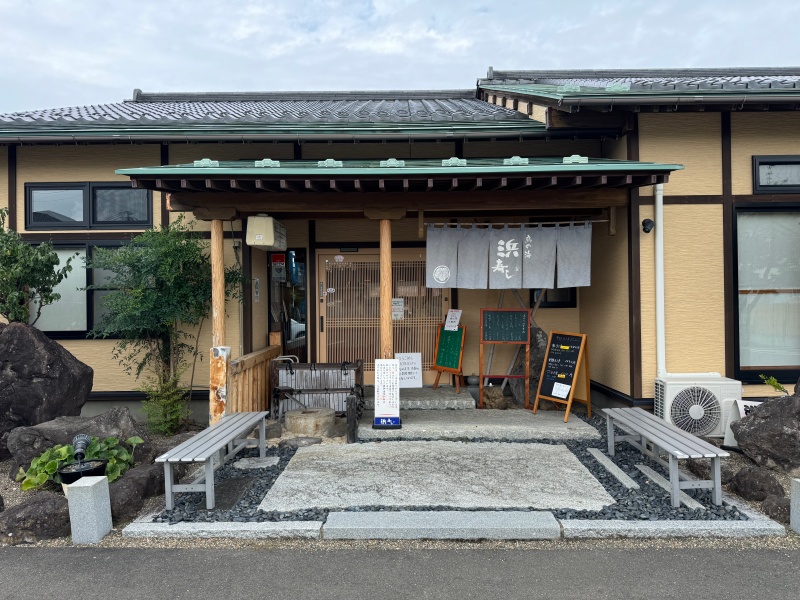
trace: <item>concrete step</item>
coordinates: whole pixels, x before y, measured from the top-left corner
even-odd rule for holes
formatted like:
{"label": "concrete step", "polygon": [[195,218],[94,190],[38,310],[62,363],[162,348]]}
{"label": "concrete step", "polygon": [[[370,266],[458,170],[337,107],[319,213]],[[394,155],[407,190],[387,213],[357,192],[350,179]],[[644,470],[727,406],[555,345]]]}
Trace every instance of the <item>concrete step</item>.
{"label": "concrete step", "polygon": [[549,511],[386,511],[382,512],[331,512],[322,528],[322,539],[445,539],[549,540],[561,538],[560,524]]}
{"label": "concrete step", "polygon": [[[400,390],[400,411],[415,410],[471,410],[476,408],[475,400],[467,387],[461,388],[461,392],[457,394],[454,387],[446,386],[441,386],[434,390],[429,386],[419,388],[405,388]],[[374,386],[365,386],[365,409],[374,410]]]}

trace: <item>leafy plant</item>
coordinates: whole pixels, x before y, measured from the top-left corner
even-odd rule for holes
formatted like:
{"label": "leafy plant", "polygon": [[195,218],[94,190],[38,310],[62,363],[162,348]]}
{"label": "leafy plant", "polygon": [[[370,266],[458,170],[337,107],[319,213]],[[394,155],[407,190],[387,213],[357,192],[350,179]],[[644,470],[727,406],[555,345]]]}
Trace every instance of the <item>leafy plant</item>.
{"label": "leafy plant", "polygon": [[[0,315],[10,322],[16,322],[34,325],[40,316],[42,308],[55,302],[60,299],[60,294],[53,291],[72,269],[71,262],[74,257],[69,257],[61,268],[57,268],[59,264],[59,257],[50,243],[44,243],[34,246],[24,241],[18,233],[5,227],[9,209],[3,208],[0,212]],[[30,309],[35,306],[35,317],[31,320]]]}
{"label": "leafy plant", "polygon": [[[15,479],[22,484],[20,488],[24,491],[41,488],[49,482],[62,483],[57,471],[63,467],[77,462],[74,458],[74,447],[70,445],[56,445],[32,460],[30,467],[26,470],[20,468]],[[107,460],[106,475],[111,483],[116,480],[134,464],[133,454],[136,446],[145,442],[140,437],[134,436],[126,439],[123,445],[117,437],[107,437],[102,440],[93,436],[90,443],[87,447],[84,462],[92,460]]]}
{"label": "leafy plant", "polygon": [[191,414],[185,398],[186,390],[180,386],[180,372],[165,382],[161,382],[155,378],[150,378],[139,389],[145,393],[147,397],[142,406],[148,420],[148,426],[152,431],[166,435],[170,435],[176,432],[181,424]]}
{"label": "leafy plant", "polygon": [[787,389],[780,384],[774,376],[767,377],[762,374],[758,377],[767,385],[771,387],[775,390],[783,393],[788,395],[789,393]]}
{"label": "leafy plant", "polygon": [[[149,230],[135,237],[129,245],[114,249],[94,248],[91,260],[87,260],[87,268],[104,270],[110,273],[108,280],[89,289],[113,290],[103,301],[103,318],[89,334],[96,338],[117,338],[112,354],[127,372],[139,377],[146,371],[152,378],[143,388],[148,395],[144,411],[157,419],[154,428],[165,433],[172,432],[164,425],[178,422],[188,411],[187,407],[192,380],[186,389],[178,387],[178,377],[187,367],[187,356],[197,359],[197,336],[188,332],[187,327],[201,327],[210,309],[211,295],[211,270],[206,243],[180,216],[176,221],[160,228]],[[226,296],[236,296],[242,281],[241,268],[226,268]],[[179,392],[183,406],[177,406],[176,396]]]}

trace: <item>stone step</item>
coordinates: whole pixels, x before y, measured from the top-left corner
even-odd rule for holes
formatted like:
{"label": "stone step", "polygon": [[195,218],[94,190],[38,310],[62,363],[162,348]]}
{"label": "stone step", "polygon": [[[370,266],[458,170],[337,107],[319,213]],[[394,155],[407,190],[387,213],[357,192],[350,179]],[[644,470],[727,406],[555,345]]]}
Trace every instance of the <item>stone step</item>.
{"label": "stone step", "polygon": [[[455,388],[448,386],[441,386],[434,390],[429,386],[419,388],[405,388],[400,390],[400,410],[471,410],[476,408],[476,403],[468,388],[462,388],[460,393],[455,393]],[[365,410],[374,410],[374,386],[365,386]]]}
{"label": "stone step", "polygon": [[484,539],[507,540],[550,540],[561,538],[560,524],[549,511],[386,511],[382,512],[331,512],[322,528],[322,539]]}

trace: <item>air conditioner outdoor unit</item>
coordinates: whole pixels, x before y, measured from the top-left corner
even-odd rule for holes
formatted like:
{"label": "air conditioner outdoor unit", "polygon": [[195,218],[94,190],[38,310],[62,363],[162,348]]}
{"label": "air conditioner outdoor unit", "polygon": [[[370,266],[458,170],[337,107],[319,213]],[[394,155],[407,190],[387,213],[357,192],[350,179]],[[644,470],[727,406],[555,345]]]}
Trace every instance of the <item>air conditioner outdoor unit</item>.
{"label": "air conditioner outdoor unit", "polygon": [[712,373],[700,373],[696,374],[668,375],[655,380],[654,414],[686,431],[698,436],[717,437],[724,437],[731,406],[735,400],[740,400],[742,396],[742,386],[741,382]]}

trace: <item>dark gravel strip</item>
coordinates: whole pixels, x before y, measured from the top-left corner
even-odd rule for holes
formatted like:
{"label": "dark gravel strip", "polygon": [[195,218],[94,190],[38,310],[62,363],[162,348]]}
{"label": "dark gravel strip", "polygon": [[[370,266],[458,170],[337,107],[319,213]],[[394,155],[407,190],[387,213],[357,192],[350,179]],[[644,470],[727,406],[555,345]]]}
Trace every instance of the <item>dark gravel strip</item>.
{"label": "dark gravel strip", "polygon": [[[628,444],[618,443],[616,455],[610,459],[641,486],[639,490],[628,490],[588,452],[587,448],[598,448],[605,451],[607,447],[606,423],[604,417],[587,418],[574,414],[572,418],[581,418],[598,430],[602,439],[585,441],[541,440],[524,440],[469,439],[455,440],[471,443],[495,442],[514,443],[541,443],[566,446],[603,486],[616,502],[598,511],[563,509],[551,510],[556,519],[602,520],[747,520],[747,516],[731,505],[714,506],[711,501],[711,490],[684,490],[687,494],[704,505],[705,509],[672,508],[669,493],[653,483],[636,468],[635,464],[646,464],[669,479],[666,469]],[[248,476],[256,479],[232,510],[205,510],[204,495],[199,493],[186,493],[177,495],[175,509],[163,511],[152,520],[157,522],[174,524],[180,522],[228,522],[325,521],[329,512],[326,508],[287,512],[266,512],[258,510],[261,501],[296,452],[295,448],[267,448],[267,456],[280,456],[279,464],[274,467],[242,471],[233,467],[233,459],[216,471],[216,482],[232,477]],[[541,510],[533,507],[466,509],[450,506],[417,506],[391,507],[374,505],[353,507],[347,510],[359,512],[482,510],[521,511]],[[243,449],[235,458],[258,457],[258,449]],[[437,441],[422,439],[418,441]]]}

